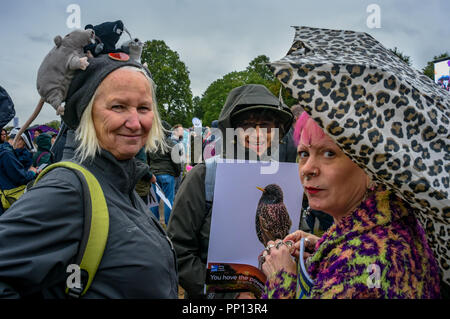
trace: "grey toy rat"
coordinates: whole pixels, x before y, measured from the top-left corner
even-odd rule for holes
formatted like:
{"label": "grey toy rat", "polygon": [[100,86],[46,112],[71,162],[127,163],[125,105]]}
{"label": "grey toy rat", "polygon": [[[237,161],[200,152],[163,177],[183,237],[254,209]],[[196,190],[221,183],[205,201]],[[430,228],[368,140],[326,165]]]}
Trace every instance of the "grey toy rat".
{"label": "grey toy rat", "polygon": [[[121,45],[121,49],[125,52],[129,54],[130,58],[130,59],[134,60],[142,65],[141,58],[142,55],[144,44],[137,38],[129,40]],[[145,62],[144,64],[143,62],[143,66],[147,71],[150,75],[151,75],[147,62]],[[129,35],[128,31],[127,32]]]}
{"label": "grey toy rat", "polygon": [[46,56],[40,66],[37,77],[37,89],[41,97],[33,113],[22,127],[14,140],[14,145],[18,136],[20,136],[34,120],[40,112],[44,103],[46,102],[52,105],[55,109],[58,115],[64,114],[64,107],[61,105],[66,97],[68,89],[75,71],[79,69],[85,70],[89,64],[87,55],[83,52],[83,47],[94,41],[95,41],[95,32],[91,29],[85,30],[75,30],[68,34],[64,38],[57,36],[53,39],[56,45]]}
{"label": "grey toy rat", "polygon": [[129,53],[129,55],[131,59],[137,61],[135,62],[141,63],[141,57],[143,49],[144,44],[137,38],[130,40],[122,44],[121,49],[125,52]]}

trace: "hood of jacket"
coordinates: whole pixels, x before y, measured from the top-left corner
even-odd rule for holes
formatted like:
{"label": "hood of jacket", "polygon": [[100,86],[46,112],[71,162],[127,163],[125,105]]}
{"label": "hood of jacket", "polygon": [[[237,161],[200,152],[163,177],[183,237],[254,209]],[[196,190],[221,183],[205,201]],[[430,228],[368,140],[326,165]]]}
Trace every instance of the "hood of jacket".
{"label": "hood of jacket", "polygon": [[[293,117],[291,110],[268,90],[265,86],[257,84],[251,84],[234,88],[229,94],[219,116],[218,123],[218,127],[222,133],[225,143],[223,143],[223,156],[228,158],[226,148],[233,144],[235,149],[234,158],[237,156],[236,149],[240,148],[240,145],[231,141],[226,141],[226,128],[234,128],[231,119],[236,112],[240,112],[244,110],[259,109],[267,109],[277,113],[277,119],[282,122],[286,132],[292,123]],[[245,148],[246,159],[251,151]],[[284,136],[280,136],[281,139]],[[271,153],[269,149],[269,155]]]}
{"label": "hood of jacket", "polygon": [[41,133],[36,139],[36,144],[38,147],[38,151],[49,151],[52,145],[51,142],[51,137],[49,134],[45,133]]}

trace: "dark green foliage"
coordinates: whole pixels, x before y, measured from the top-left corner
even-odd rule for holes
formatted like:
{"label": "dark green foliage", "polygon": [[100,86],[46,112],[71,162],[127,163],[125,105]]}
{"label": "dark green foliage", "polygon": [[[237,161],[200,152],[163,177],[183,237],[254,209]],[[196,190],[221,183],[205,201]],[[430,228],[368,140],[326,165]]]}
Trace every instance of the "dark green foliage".
{"label": "dark green foliage", "polygon": [[[277,97],[279,94],[281,84],[274,76],[273,74],[266,64],[270,61],[268,57],[264,55],[260,55],[251,61],[246,69],[247,70],[230,72],[212,83],[210,85],[203,94],[199,102],[202,112],[204,125],[210,125],[212,121],[218,119],[219,115],[226,100],[228,94],[233,88],[248,84],[259,84],[264,85]],[[282,93],[284,102],[289,106],[291,106],[297,102],[283,89]]]}
{"label": "dark green foliage", "polygon": [[173,125],[179,123],[188,126],[193,116],[192,93],[190,87],[189,71],[184,63],[180,59],[178,53],[172,50],[161,40],[153,40],[145,42],[142,54],[142,63],[146,62],[155,82],[157,86],[156,93],[158,108],[162,119]]}

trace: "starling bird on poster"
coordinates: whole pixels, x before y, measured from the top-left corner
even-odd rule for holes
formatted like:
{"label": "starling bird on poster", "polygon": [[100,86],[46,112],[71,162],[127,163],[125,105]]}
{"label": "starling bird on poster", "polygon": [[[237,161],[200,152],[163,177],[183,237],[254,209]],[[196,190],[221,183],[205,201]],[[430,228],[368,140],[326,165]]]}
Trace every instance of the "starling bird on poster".
{"label": "starling bird on poster", "polygon": [[263,192],[257,207],[255,219],[256,232],[259,240],[265,247],[268,241],[274,241],[277,239],[282,239],[289,234],[289,231],[292,224],[291,220],[283,200],[283,192],[280,186],[276,184],[269,184],[264,188],[256,187]]}

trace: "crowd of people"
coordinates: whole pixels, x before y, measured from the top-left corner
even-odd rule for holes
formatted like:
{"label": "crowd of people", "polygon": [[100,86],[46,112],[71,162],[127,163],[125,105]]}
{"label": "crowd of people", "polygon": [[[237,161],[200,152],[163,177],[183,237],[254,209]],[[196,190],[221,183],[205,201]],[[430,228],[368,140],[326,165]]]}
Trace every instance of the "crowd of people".
{"label": "crowd of people", "polygon": [[[0,182],[0,190],[9,190],[28,183],[35,179],[38,172],[47,165],[53,163],[53,158],[50,150],[55,137],[52,135],[36,130],[33,137],[28,129],[17,138],[17,143],[14,143],[19,128],[14,128],[9,133],[6,129],[2,129],[0,149],[0,160],[2,171]],[[0,207],[0,212],[3,212],[4,207]]]}
{"label": "crowd of people", "polygon": [[[416,217],[416,210],[379,179],[372,178],[343,152],[341,148],[299,104],[289,108],[262,84],[246,84],[230,91],[218,119],[209,127],[184,129],[181,124],[169,123],[159,116],[155,92],[155,84],[147,68],[132,60],[111,59],[107,54],[90,59],[86,70],[75,74],[69,89],[62,118],[67,128],[65,139],[53,141],[54,136],[39,131],[33,137],[28,130],[13,142],[18,128],[8,132],[2,128],[0,148],[0,187],[3,193],[0,220],[0,298],[34,297],[55,298],[79,297],[92,298],[178,298],[179,285],[185,290],[185,298],[256,298],[250,291],[226,292],[206,296],[204,290],[213,202],[209,194],[206,164],[217,158],[298,163],[299,177],[305,191],[304,204],[308,222],[287,237],[269,241],[260,258],[262,270],[267,278],[263,298],[439,298],[441,294],[440,272],[436,258]],[[87,267],[78,290],[67,286],[68,266],[77,262],[86,231],[96,219],[86,221],[84,213],[92,197],[86,189],[84,179],[67,167],[56,167],[40,176],[43,167],[60,162],[69,162],[82,166],[101,186],[102,192],[94,195],[103,199],[107,210],[106,242],[101,251],[101,260],[93,273]],[[367,284],[367,268],[373,265],[380,270],[380,278],[375,287]],[[158,204],[161,199],[157,186],[167,199],[161,212],[159,205],[148,208],[152,187]],[[52,145],[64,140],[62,156],[53,155]],[[8,203],[5,193],[21,187],[20,193]],[[237,133],[227,140],[227,128]],[[90,207],[94,215],[97,208],[93,203]]]}

